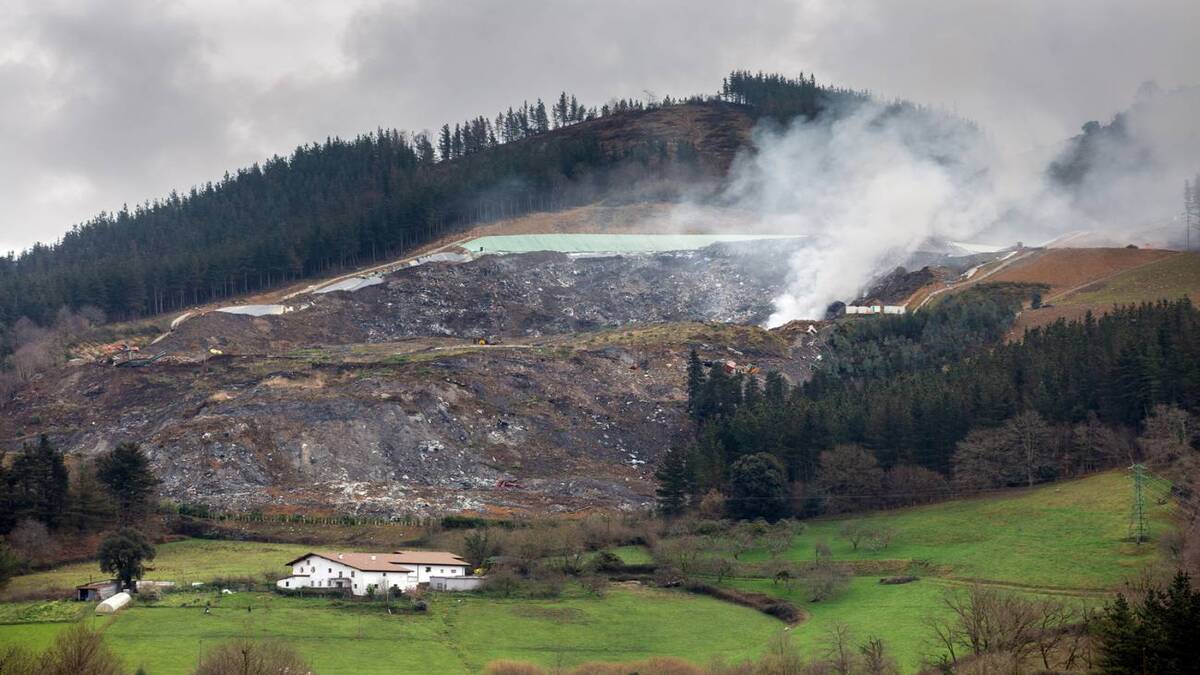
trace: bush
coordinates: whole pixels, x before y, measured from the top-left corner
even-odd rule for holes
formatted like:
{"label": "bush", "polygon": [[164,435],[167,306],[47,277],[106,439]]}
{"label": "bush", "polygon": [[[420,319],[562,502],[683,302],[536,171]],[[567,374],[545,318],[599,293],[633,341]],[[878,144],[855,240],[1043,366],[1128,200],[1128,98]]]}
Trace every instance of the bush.
{"label": "bush", "polygon": [[545,599],[561,597],[567,581],[566,576],[560,573],[547,571],[540,574],[536,577],[525,581],[524,590],[529,597]]}
{"label": "bush", "polygon": [[258,642],[246,640],[241,640],[218,645],[205,654],[196,670],[194,675],[298,675],[312,672],[311,668],[292,648],[277,642]]}
{"label": "bush", "polygon": [[845,567],[828,562],[822,562],[810,566],[802,575],[802,581],[810,602],[819,602],[833,599],[841,595],[848,587],[851,575]]}
{"label": "bush", "polygon": [[580,583],[588,592],[597,597],[604,597],[608,589],[608,579],[602,575],[594,574],[588,574],[580,577]]}
{"label": "bush", "polygon": [[514,596],[520,591],[521,578],[510,568],[504,567],[492,570],[487,576],[485,581],[482,585],[482,590],[487,593],[505,598]]}
{"label": "bush", "polygon": [[885,585],[895,585],[911,583],[919,580],[919,577],[910,575],[903,575],[899,576],[893,576],[881,578],[879,583]]}
{"label": "bush", "polygon": [[686,589],[691,592],[705,595],[743,606],[752,608],[791,624],[799,622],[803,617],[802,612],[797,608],[786,601],[762,593],[738,590],[725,587],[721,587],[699,582],[693,582],[686,585]]}
{"label": "bush", "polygon": [[92,675],[119,675],[125,672],[119,660],[104,642],[100,633],[78,623],[59,634],[51,648],[42,655],[34,669],[26,672],[36,675],[64,675],[78,673]]}
{"label": "bush", "polygon": [[480,517],[460,515],[448,515],[442,518],[441,523],[442,528],[447,529],[466,529],[483,528],[490,524],[488,520]]}
{"label": "bush", "polygon": [[597,572],[617,572],[622,571],[625,567],[624,561],[618,556],[612,552],[607,550],[602,550],[597,553],[590,563],[591,569]]}

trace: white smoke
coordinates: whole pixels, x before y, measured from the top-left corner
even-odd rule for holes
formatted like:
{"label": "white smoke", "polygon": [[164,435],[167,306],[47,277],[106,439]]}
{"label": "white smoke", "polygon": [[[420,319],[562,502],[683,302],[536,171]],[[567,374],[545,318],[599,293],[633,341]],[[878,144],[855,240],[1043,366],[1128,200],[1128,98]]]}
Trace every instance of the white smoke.
{"label": "white smoke", "polygon": [[869,103],[847,116],[828,121],[799,122],[788,128],[759,128],[753,141],[759,151],[739,157],[726,198],[758,214],[767,229],[806,235],[808,241],[793,257],[787,290],[775,300],[776,311],[768,323],[775,326],[795,318],[820,318],[831,300],[854,297],[875,272],[901,259],[931,238],[966,239],[997,221],[1002,207],[982,169],[991,153],[983,136],[963,125],[929,139],[916,126],[911,112],[887,113],[882,107]]}
{"label": "white smoke", "polygon": [[[1169,183],[1171,195],[1181,191],[1183,174],[1167,179],[1159,162],[1142,161],[1094,172],[1079,193],[1067,193],[1050,184],[1045,169],[1059,147],[1040,152],[1006,153],[973,126],[945,114],[866,103],[847,115],[796,123],[786,128],[761,124],[754,134],[755,151],[742,154],[735,163],[724,201],[733,208],[751,213],[764,230],[806,235],[807,240],[790,261],[791,275],[767,325],[775,326],[797,318],[821,318],[831,301],[852,299],[882,272],[895,267],[925,243],[940,240],[1013,245],[1019,240],[1036,243],[1069,231],[1110,229],[1145,223],[1145,214],[1170,212],[1176,205],[1166,199],[1162,186]],[[1127,127],[1159,145],[1180,140],[1180,132],[1152,135],[1133,119]],[[1147,198],[1150,185],[1157,186],[1151,203]]]}

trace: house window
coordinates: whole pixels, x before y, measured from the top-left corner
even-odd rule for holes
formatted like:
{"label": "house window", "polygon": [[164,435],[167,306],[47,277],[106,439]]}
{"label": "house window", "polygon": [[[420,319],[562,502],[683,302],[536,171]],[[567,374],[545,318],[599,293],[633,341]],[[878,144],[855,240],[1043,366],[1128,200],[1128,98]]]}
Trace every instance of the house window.
{"label": "house window", "polygon": [[285,581],[285,587],[290,587],[290,581]]}
{"label": "house window", "polygon": [[355,571],[352,570],[351,572],[351,576],[352,578],[355,577]]}
{"label": "house window", "polygon": [[431,567],[427,566],[425,569],[426,573],[431,572]]}

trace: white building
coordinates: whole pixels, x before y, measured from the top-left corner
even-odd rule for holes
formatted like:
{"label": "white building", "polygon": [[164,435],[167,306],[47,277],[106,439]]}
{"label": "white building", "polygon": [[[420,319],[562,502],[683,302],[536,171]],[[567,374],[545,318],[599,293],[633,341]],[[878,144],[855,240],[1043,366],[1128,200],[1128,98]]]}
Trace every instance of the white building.
{"label": "white building", "polygon": [[868,305],[860,306],[848,305],[845,309],[846,314],[851,315],[869,315],[886,314],[893,315],[904,314],[906,310],[905,306],[901,305],[897,306],[893,305]]}
{"label": "white building", "polygon": [[470,566],[464,559],[452,553],[431,551],[397,551],[390,553],[343,553],[314,551],[286,563],[292,570],[292,574],[277,581],[277,587],[283,590],[295,590],[303,588],[348,588],[353,595],[367,595],[372,587],[377,591],[387,588],[406,590],[428,583],[435,577],[457,578],[470,576]]}

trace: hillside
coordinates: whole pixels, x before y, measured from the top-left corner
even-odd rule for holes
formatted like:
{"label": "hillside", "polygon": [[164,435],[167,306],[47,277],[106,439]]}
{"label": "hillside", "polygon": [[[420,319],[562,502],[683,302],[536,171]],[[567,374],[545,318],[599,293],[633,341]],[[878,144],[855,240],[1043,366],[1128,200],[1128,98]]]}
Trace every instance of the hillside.
{"label": "hillside", "polygon": [[685,358],[692,347],[709,359],[733,358],[804,380],[813,365],[814,338],[805,333],[787,338],[747,325],[763,321],[787,270],[783,260],[771,254],[779,244],[748,242],[690,252],[578,258],[548,253],[485,257],[466,263],[433,262],[392,272],[362,290],[297,295],[281,315],[247,316],[214,311],[189,318],[144,350],[161,358],[142,368],[121,368],[90,362],[66,366],[24,388],[4,408],[0,436],[13,446],[45,433],[71,454],[89,458],[126,439],[138,439],[150,453],[167,497],[186,503],[202,502],[226,511],[255,509],[310,512],[578,511],[597,506],[647,505],[653,493],[651,474],[661,449],[682,432]]}
{"label": "hillside", "polygon": [[1011,333],[1016,339],[1028,328],[1048,325],[1060,319],[1080,320],[1089,312],[1096,316],[1107,313],[1115,306],[1189,297],[1193,302],[1200,300],[1200,258],[1197,254],[1145,249],[1053,249],[993,277],[999,280],[1018,280],[1047,284],[1050,288],[1043,298],[1042,307],[1024,309]]}

